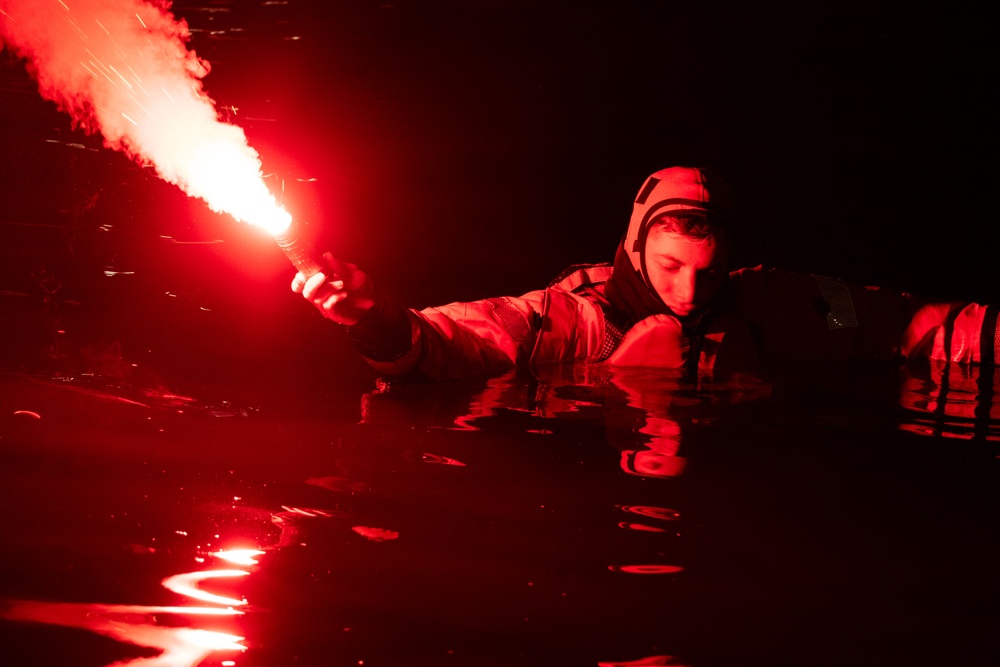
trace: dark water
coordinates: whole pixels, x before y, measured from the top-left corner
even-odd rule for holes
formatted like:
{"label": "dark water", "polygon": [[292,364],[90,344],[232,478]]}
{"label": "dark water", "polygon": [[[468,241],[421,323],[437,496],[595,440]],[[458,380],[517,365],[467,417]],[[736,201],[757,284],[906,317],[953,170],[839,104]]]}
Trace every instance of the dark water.
{"label": "dark water", "polygon": [[[552,665],[994,665],[1000,594],[1000,477],[995,372],[956,367],[796,368],[762,378],[720,378],[694,386],[654,374],[581,368],[432,385],[385,384],[352,353],[345,336],[290,294],[291,268],[272,242],[213,213],[79,131],[39,97],[22,66],[5,55],[0,72],[0,509],[0,664],[17,666]],[[688,161],[725,167],[750,224],[747,258],[946,296],[1000,299],[993,251],[985,239],[987,174],[965,167],[995,153],[988,87],[961,82],[985,68],[985,45],[959,17],[849,5],[730,10],[651,3],[585,8],[573,4],[322,2],[175,3],[193,30],[192,46],[214,65],[205,87],[261,151],[273,182],[314,235],[415,306],[536,289],[571,262],[608,260],[625,224],[634,190],[649,170]]]}
{"label": "dark water", "polygon": [[[659,664],[708,665],[876,665],[991,664],[998,613],[1000,423],[990,390],[958,369],[855,370],[763,381],[744,378],[692,386],[646,372],[593,369],[428,386],[380,385],[367,392],[323,392],[293,409],[272,388],[219,386],[185,393],[86,376],[60,377],[10,373],[0,376],[3,523],[0,628],[6,665],[222,665],[538,665]],[[232,564],[218,553],[255,549],[254,563]],[[198,600],[183,583],[223,598]]]}

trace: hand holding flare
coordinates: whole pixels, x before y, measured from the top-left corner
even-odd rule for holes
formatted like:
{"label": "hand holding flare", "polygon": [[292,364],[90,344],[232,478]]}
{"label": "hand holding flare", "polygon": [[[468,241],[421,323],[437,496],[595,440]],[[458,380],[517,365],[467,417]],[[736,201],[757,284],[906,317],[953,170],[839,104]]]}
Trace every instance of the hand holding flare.
{"label": "hand holding flare", "polygon": [[300,293],[317,308],[324,317],[339,323],[347,325],[356,324],[361,318],[375,303],[375,290],[371,279],[355,265],[338,260],[330,252],[323,254],[323,264],[315,274],[300,270],[293,280],[291,287],[294,292]]}

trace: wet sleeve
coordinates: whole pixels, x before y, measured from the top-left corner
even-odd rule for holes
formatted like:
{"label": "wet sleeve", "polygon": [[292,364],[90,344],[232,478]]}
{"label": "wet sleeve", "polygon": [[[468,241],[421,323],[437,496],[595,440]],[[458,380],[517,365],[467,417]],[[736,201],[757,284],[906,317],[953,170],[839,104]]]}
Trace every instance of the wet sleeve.
{"label": "wet sleeve", "polygon": [[738,312],[747,323],[762,358],[767,363],[790,361],[815,361],[899,358],[901,337],[913,312],[906,296],[885,290],[860,287],[832,278],[758,267],[740,271],[732,275],[732,292]]}
{"label": "wet sleeve", "polygon": [[834,278],[757,267],[733,273],[733,291],[738,310],[751,328],[764,358],[770,361],[799,360],[835,360],[921,358],[969,363],[992,363],[997,354],[996,309],[968,302],[928,303],[912,295],[878,287],[864,287]]}
{"label": "wet sleeve", "polygon": [[470,302],[457,302],[416,312],[416,343],[420,351],[419,359],[415,360],[418,373],[432,379],[451,378],[511,369],[525,363],[538,333],[541,316],[539,312],[540,301],[533,293],[520,298],[500,297]]}
{"label": "wet sleeve", "polygon": [[[584,299],[559,290],[539,290],[517,297],[501,297],[469,302],[458,302],[419,311],[407,310],[408,330],[403,324],[398,312],[391,314],[393,343],[383,335],[383,345],[359,348],[376,370],[391,375],[437,380],[497,372],[539,363],[569,361],[586,358],[599,348],[600,339],[596,333],[603,322],[593,311],[597,308]],[[382,314],[374,314],[371,324],[384,322]]]}
{"label": "wet sleeve", "polygon": [[348,334],[356,350],[367,359],[383,362],[394,361],[405,355],[411,347],[411,322],[408,310],[389,298],[380,295],[370,310],[355,324],[348,328]]}
{"label": "wet sleeve", "polygon": [[356,348],[376,370],[388,375],[430,379],[452,378],[509,369],[524,361],[530,353],[539,330],[541,299],[540,292],[527,294],[520,298],[502,297],[471,302],[457,302],[420,311],[403,309],[389,300],[382,301],[349,331]]}

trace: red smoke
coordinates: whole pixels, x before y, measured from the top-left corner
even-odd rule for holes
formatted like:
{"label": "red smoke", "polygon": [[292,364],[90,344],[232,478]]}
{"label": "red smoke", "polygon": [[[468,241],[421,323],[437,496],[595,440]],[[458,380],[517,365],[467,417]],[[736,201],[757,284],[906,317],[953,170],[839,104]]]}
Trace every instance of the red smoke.
{"label": "red smoke", "polygon": [[205,200],[214,210],[228,213],[239,219],[279,231],[291,221],[262,183],[260,155],[249,146],[242,128],[221,121],[211,99],[205,94],[201,79],[209,73],[209,64],[186,47],[190,36],[186,23],[170,14],[170,0],[0,0],[0,45],[25,59],[29,71],[38,81],[40,94],[71,115],[75,123],[89,132],[99,132],[109,148],[123,151],[144,166],[153,166],[162,178]]}

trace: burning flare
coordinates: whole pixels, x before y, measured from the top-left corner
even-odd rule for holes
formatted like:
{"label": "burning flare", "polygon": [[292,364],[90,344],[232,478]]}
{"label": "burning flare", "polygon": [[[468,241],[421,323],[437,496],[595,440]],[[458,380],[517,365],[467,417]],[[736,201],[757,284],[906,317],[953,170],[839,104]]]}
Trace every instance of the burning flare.
{"label": "burning flare", "polygon": [[186,194],[203,199],[211,209],[263,228],[278,238],[287,232],[292,217],[279,206],[263,182],[260,156],[248,143],[242,128],[222,121],[211,99],[204,92],[201,79],[209,73],[209,64],[185,47],[191,36],[186,23],[170,14],[171,0],[0,0],[0,45],[26,60],[29,72],[37,79],[41,95],[72,116],[74,125],[103,136],[106,147],[122,151],[143,166],[152,166],[161,178],[180,187]]}

